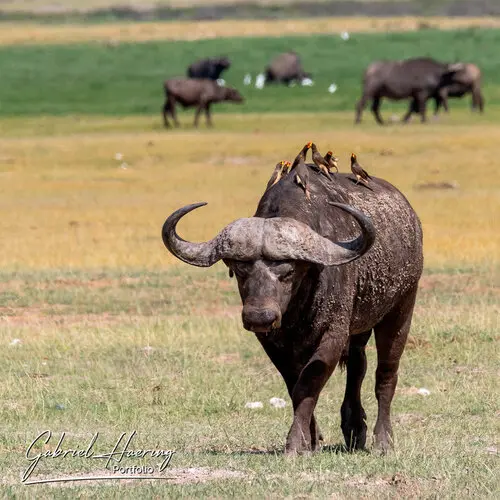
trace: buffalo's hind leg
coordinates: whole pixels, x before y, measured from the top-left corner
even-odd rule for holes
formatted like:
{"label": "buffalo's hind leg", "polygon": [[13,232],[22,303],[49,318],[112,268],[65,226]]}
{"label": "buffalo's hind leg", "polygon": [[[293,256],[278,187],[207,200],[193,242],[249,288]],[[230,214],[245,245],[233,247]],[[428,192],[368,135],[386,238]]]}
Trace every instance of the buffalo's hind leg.
{"label": "buffalo's hind leg", "polygon": [[366,421],[366,414],[361,403],[361,388],[366,372],[367,365],[365,349],[367,343],[371,335],[371,329],[370,331],[350,337],[348,352],[346,386],[344,399],[341,409],[341,427],[348,450],[365,449],[367,428]]}
{"label": "buffalo's hind leg", "polygon": [[416,295],[416,289],[408,294],[406,298],[396,305],[392,312],[388,313],[380,323],[374,327],[377,352],[377,362],[375,392],[378,403],[378,414],[374,432],[374,447],[385,454],[393,445],[393,435],[390,414],[391,404],[395,391],[398,379],[398,370],[400,361],[406,342],[410,327]]}
{"label": "buffalo's hind leg", "polygon": [[363,94],[359,101],[357,102],[355,111],[356,113],[355,120],[355,124],[357,124],[361,123],[361,120],[363,111],[367,104],[369,100],[369,96],[367,93],[363,93]]}

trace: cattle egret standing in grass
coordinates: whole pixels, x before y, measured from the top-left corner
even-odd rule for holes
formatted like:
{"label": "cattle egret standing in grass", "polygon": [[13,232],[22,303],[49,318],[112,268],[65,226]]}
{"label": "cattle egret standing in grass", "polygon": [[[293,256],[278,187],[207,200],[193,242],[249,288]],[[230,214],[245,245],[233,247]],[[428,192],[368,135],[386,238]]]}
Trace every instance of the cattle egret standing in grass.
{"label": "cattle egret standing in grass", "polygon": [[314,84],[313,80],[310,78],[304,78],[303,80],[302,78],[301,85],[304,86],[313,86]]}
{"label": "cattle egret standing in grass", "polygon": [[264,87],[265,83],[265,79],[266,79],[264,74],[260,73],[256,78],[255,88],[261,89]]}
{"label": "cattle egret standing in grass", "polygon": [[252,78],[250,74],[246,74],[243,81],[244,85],[250,85],[252,82]]}
{"label": "cattle egret standing in grass", "polygon": [[337,89],[337,85],[334,83],[332,83],[328,88],[328,92],[333,94],[334,93],[335,93]]}
{"label": "cattle egret standing in grass", "polygon": [[225,87],[225,83],[226,83],[224,79],[222,78],[220,78],[216,80],[218,85],[223,87],[224,85]]}
{"label": "cattle egret standing in grass", "polygon": [[345,32],[342,32],[340,36],[341,36],[341,39],[345,41],[349,40],[350,36],[348,32],[347,31],[343,31]]}

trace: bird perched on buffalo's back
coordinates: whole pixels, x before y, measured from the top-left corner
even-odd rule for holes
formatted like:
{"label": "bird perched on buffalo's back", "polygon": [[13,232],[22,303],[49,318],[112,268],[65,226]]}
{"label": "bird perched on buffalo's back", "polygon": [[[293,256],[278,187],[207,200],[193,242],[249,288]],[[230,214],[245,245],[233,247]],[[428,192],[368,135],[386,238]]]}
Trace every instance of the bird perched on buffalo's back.
{"label": "bird perched on buffalo's back", "polygon": [[335,167],[336,172],[338,172],[338,163],[339,159],[338,158],[334,156],[332,151],[328,151],[327,154],[325,154],[324,158],[326,162],[327,162],[329,166],[327,167],[331,174],[331,169]]}
{"label": "bird perched on buffalo's back", "polygon": [[307,154],[307,152],[311,147],[313,143],[312,142],[308,142],[302,149],[297,156],[291,166],[290,170],[294,169],[299,165],[300,161],[305,162]]}
{"label": "bird perched on buffalo's back", "polygon": [[299,154],[298,166],[294,170],[294,182],[300,187],[304,190],[307,199],[310,200],[310,193],[308,185],[309,181],[309,176],[308,167],[302,159]]}
{"label": "bird perched on buffalo's back", "polygon": [[320,171],[324,175],[328,178],[331,179],[329,167],[330,165],[321,154],[314,143],[311,144],[312,155],[312,159],[315,165]]}
{"label": "bird perched on buffalo's back", "polygon": [[356,185],[357,184],[361,181],[362,182],[366,185],[368,185],[368,180],[371,179],[370,175],[365,171],[357,161],[357,157],[356,154],[352,153],[351,156],[351,170],[356,177],[357,179]]}
{"label": "bird perched on buffalo's back", "polygon": [[289,161],[283,161],[283,160],[276,164],[274,171],[267,185],[267,190],[275,184],[278,183],[283,176],[288,174],[291,164]]}

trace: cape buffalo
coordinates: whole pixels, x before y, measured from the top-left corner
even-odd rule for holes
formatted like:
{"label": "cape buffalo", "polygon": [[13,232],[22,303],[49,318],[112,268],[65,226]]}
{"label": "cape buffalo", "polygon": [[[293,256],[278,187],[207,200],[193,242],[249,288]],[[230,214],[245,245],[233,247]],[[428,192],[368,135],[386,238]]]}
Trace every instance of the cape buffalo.
{"label": "cape buffalo", "polygon": [[392,184],[373,176],[368,190],[364,185],[356,185],[354,175],[335,174],[335,182],[311,171],[309,183],[311,198],[310,202],[289,174],[265,192],[253,217],[239,219],[229,224],[213,239],[204,243],[190,243],[176,235],[176,225],[181,218],[204,203],[185,206],[168,217],[162,229],[163,241],[168,250],[181,260],[191,265],[207,267],[222,259],[236,277],[243,306],[242,319],[244,328],[253,332],[284,379],[293,404],[293,422],[286,441],[286,452],[293,453],[317,449],[322,438],[314,416],[314,411],[320,393],[339,361],[347,365],[346,391],[341,408],[341,427],[349,449],[363,449],[366,439],[366,416],[360,400],[360,392],[366,369],[365,347],[373,330],[378,354],[375,392],[378,402],[378,416],[374,431],[374,446],[385,452],[392,444],[390,408],[397,382],[399,364],[410,327],[418,283],[423,266],[421,225],[417,216],[405,197]]}
{"label": "cape buffalo", "polygon": [[297,53],[290,51],[279,55],[274,58],[265,70],[266,83],[285,83],[287,85],[293,81],[297,81],[301,82],[304,78],[311,78],[311,74],[304,72],[300,58]]}
{"label": "cape buffalo", "polygon": [[[446,93],[446,97],[462,97],[469,92],[472,97],[472,111],[480,110],[481,114],[484,110],[484,99],[481,90],[481,71],[477,65],[470,63],[457,63],[460,65],[459,70],[449,75],[444,78],[444,88],[442,93]],[[447,112],[448,110],[446,99],[442,99],[439,93],[435,98],[436,104],[435,113],[437,114],[442,104]]]}
{"label": "cape buffalo", "polygon": [[212,80],[206,79],[188,79],[176,78],[165,81],[164,88],[166,96],[166,100],[163,109],[164,127],[170,127],[167,116],[169,112],[177,128],[179,125],[176,112],[176,103],[181,104],[184,108],[193,107],[197,107],[193,126],[197,127],[200,113],[204,110],[205,112],[207,126],[212,126],[210,108],[213,103],[228,101],[240,103],[244,100],[240,93],[234,88],[226,87],[222,87]]}
{"label": "cape buffalo", "polygon": [[215,81],[219,79],[222,72],[228,69],[232,65],[228,57],[217,57],[215,58],[208,58],[199,60],[195,62],[188,67],[187,74],[188,78],[197,78],[210,79]]}
{"label": "cape buffalo", "polygon": [[426,102],[431,97],[435,97],[445,102],[447,97],[446,84],[450,82],[450,76],[463,69],[463,64],[449,64],[441,63],[430,58],[417,58],[400,61],[378,61],[369,65],[364,74],[363,87],[363,94],[356,106],[356,123],[360,123],[363,110],[369,100],[372,101],[372,111],[378,124],[384,123],[380,113],[381,100],[385,97],[394,100],[398,100],[412,98],[412,103],[402,121],[407,122],[413,112],[420,112],[422,122],[426,122]]}

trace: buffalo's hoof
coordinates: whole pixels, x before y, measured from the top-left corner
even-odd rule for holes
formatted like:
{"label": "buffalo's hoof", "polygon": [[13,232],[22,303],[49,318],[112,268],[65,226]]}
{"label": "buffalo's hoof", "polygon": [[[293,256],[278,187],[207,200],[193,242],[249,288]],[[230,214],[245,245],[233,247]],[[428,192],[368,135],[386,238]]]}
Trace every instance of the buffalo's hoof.
{"label": "buffalo's hoof", "polygon": [[310,442],[307,442],[302,439],[287,439],[285,447],[285,454],[290,456],[299,455],[312,454],[312,447]]}
{"label": "buffalo's hoof", "polygon": [[305,456],[310,455],[314,452],[309,448],[310,449],[304,448],[289,448],[287,445],[285,448],[285,455],[290,457],[299,456]]}
{"label": "buffalo's hoof", "polygon": [[388,433],[384,431],[384,432],[375,433],[373,440],[373,450],[381,455],[385,455],[389,452],[394,448],[394,444],[392,436]]}
{"label": "buffalo's hoof", "polygon": [[344,437],[346,445],[349,451],[360,450],[365,449],[366,442],[367,426],[365,422],[366,418],[366,414],[363,408],[357,405],[351,406],[348,402],[344,402],[341,408],[341,427]]}
{"label": "buffalo's hoof", "polygon": [[361,450],[365,450],[366,441],[367,427],[364,421],[361,425],[349,427],[342,427],[342,429],[347,449],[350,451]]}

